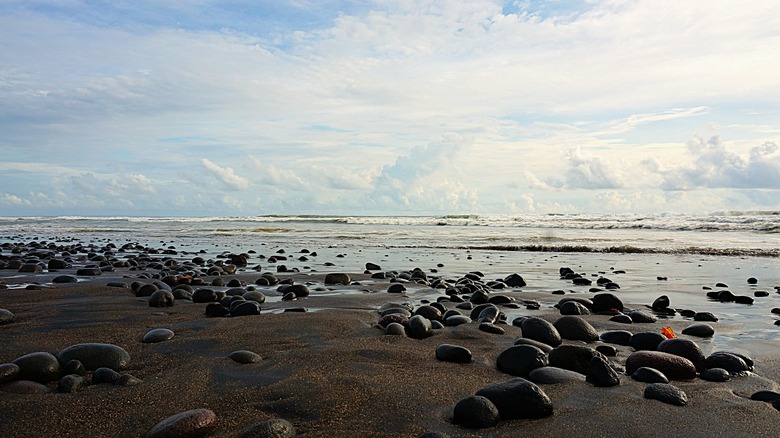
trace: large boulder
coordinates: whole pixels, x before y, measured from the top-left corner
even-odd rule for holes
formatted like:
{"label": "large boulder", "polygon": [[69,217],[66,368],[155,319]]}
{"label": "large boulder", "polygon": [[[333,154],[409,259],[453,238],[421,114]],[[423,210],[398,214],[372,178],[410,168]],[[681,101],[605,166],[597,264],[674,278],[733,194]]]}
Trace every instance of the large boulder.
{"label": "large boulder", "polygon": [[553,414],[553,406],[551,401],[544,391],[537,385],[520,377],[489,385],[478,390],[476,395],[489,399],[498,409],[501,418],[505,420],[526,418],[531,419],[546,417]]}
{"label": "large boulder", "polygon": [[72,360],[79,360],[84,366],[86,370],[95,370],[102,367],[110,368],[117,371],[125,369],[130,364],[130,356],[128,352],[119,346],[111,344],[93,343],[84,343],[70,346],[59,353],[58,358],[60,363],[65,364]]}

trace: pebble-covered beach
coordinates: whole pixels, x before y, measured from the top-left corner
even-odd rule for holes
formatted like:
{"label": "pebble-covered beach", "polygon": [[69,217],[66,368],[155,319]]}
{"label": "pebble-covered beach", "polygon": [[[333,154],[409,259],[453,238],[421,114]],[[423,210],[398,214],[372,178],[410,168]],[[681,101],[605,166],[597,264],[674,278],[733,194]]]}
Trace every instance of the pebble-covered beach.
{"label": "pebble-covered beach", "polygon": [[777,436],[780,412],[780,272],[775,258],[610,254],[507,252],[500,251],[315,247],[269,245],[209,252],[177,246],[175,241],[153,246],[108,239],[97,242],[68,238],[57,241],[10,239],[0,246],[0,431],[8,437],[72,436],[141,437],[191,436],[248,437],[325,436]]}

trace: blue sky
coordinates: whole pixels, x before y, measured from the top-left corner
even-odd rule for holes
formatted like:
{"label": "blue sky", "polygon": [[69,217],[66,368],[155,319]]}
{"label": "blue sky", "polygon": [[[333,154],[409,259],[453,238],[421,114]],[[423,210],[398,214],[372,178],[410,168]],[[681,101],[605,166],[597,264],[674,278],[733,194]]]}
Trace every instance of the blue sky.
{"label": "blue sky", "polygon": [[697,0],[517,1],[311,0],[0,1],[0,215],[140,215],[377,214],[482,214],[608,212],[707,212],[725,210],[780,210],[780,3],[772,0],[734,3]]}

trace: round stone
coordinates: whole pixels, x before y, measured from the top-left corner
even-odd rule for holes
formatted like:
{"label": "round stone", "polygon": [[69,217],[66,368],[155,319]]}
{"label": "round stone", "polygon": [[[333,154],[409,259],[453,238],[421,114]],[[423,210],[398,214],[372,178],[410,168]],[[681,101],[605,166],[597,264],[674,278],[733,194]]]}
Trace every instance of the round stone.
{"label": "round stone", "polygon": [[195,409],[173,415],[157,423],[147,434],[147,438],[165,438],[205,436],[216,428],[217,424],[217,417],[215,413],[208,409]]}
{"label": "round stone", "polygon": [[71,374],[63,377],[59,380],[58,385],[57,391],[61,393],[71,393],[76,392],[82,388],[86,383],[84,377],[77,375]]}
{"label": "round stone", "polygon": [[246,350],[238,350],[230,353],[228,357],[234,361],[240,364],[247,364],[261,362],[262,358],[259,354]]}
{"label": "round stone", "polygon": [[172,307],[175,303],[175,298],[172,292],[165,290],[157,290],[150,296],[149,303],[149,307]]}
{"label": "round stone", "polygon": [[585,375],[566,369],[549,366],[537,368],[529,372],[528,379],[531,381],[538,384],[557,384],[571,382],[584,382],[586,378]]}
{"label": "round stone", "polygon": [[550,365],[556,367],[570,370],[584,375],[587,374],[593,357],[603,356],[595,350],[586,346],[576,345],[562,345],[552,350],[549,354],[548,360]]}
{"label": "round stone", "polygon": [[532,419],[550,416],[553,412],[552,402],[543,390],[535,384],[525,379],[517,377],[510,380],[489,385],[484,387],[477,391],[476,395],[488,398],[498,409],[500,418],[506,420],[527,418]]}
{"label": "round stone", "polygon": [[715,322],[719,319],[710,312],[696,312],[693,317],[694,321]]}
{"label": "round stone", "polygon": [[230,310],[230,314],[233,316],[243,316],[258,315],[261,313],[261,309],[259,303],[255,301],[243,301]]}
{"label": "round stone", "polygon": [[674,385],[661,383],[654,383],[649,385],[645,388],[644,397],[648,399],[652,399],[661,401],[665,403],[680,406],[685,406],[688,402],[687,394]]}
{"label": "round stone", "polygon": [[453,413],[453,422],[467,428],[485,428],[495,426],[499,420],[499,412],[495,404],[485,397],[476,395],[467,397],[459,401],[454,408]]}
{"label": "round stone", "polygon": [[6,309],[2,308],[0,308],[0,325],[5,325],[10,323],[14,321],[15,317],[13,313],[10,311]]}
{"label": "round stone", "polygon": [[5,363],[0,365],[0,384],[7,383],[19,379],[20,370],[19,366],[13,363]]}
{"label": "round stone", "polygon": [[93,343],[85,343],[71,346],[63,350],[59,353],[58,358],[60,363],[66,363],[74,359],[79,360],[87,370],[95,370],[101,367],[107,367],[118,371],[126,368],[130,362],[130,356],[128,352],[119,346],[111,344]]}
{"label": "round stone", "polygon": [[343,273],[330,273],[325,276],[324,281],[325,285],[349,285],[351,281],[350,275]]}
{"label": "round stone", "polygon": [[402,336],[406,336],[405,327],[399,323],[393,322],[388,324],[385,328],[385,334],[389,335]]}
{"label": "round stone", "polygon": [[196,289],[192,294],[192,301],[195,303],[211,303],[217,301],[217,295],[215,291],[211,289]]}
{"label": "round stone", "polygon": [[731,376],[729,372],[722,368],[712,368],[704,370],[700,373],[700,378],[707,381],[716,382],[724,382],[730,380]]}
{"label": "round stone", "polygon": [[262,293],[258,291],[249,291],[245,293],[242,296],[245,300],[258,302],[258,303],[262,304],[266,301],[266,296]]}
{"label": "round stone", "polygon": [[703,365],[705,369],[718,368],[726,369],[729,373],[735,374],[751,370],[751,368],[742,357],[733,353],[718,351],[720,352],[715,352],[706,358]]}
{"label": "round stone", "polygon": [[607,343],[625,346],[629,346],[632,337],[632,333],[628,331],[622,330],[616,330],[612,331],[608,331],[604,332],[600,335],[600,340]]}
{"label": "round stone", "polygon": [[388,287],[387,292],[390,293],[402,293],[406,291],[406,287],[403,284],[399,283],[393,283]]}
{"label": "round stone", "polygon": [[703,352],[697,344],[690,340],[678,338],[674,338],[665,340],[658,345],[657,350],[658,351],[664,352],[684,357],[690,360],[698,370],[701,370],[705,359]]}
{"label": "round stone", "polygon": [[169,340],[174,337],[174,333],[172,330],[165,328],[159,328],[148,331],[144,336],[142,340],[143,343],[157,343]]}
{"label": "round stone", "polygon": [[693,324],[683,329],[681,333],[685,335],[706,338],[712,337],[715,333],[714,329],[711,325],[703,323],[696,323],[698,324]]}
{"label": "round stone", "polygon": [[633,323],[655,323],[657,320],[657,318],[651,314],[647,312],[635,310],[628,313],[628,316],[632,319]]}
{"label": "round stone", "polygon": [[442,361],[460,363],[470,363],[472,360],[472,355],[471,351],[464,347],[450,344],[441,344],[436,348],[435,353],[436,359]]}
{"label": "round stone", "polygon": [[591,359],[591,363],[586,376],[586,381],[598,387],[608,387],[617,386],[621,383],[618,374],[612,367],[608,360],[602,356],[595,356]]}
{"label": "round stone", "polygon": [[622,312],[624,308],[623,302],[616,295],[609,293],[601,293],[593,296],[592,300],[593,304],[591,309],[593,313],[615,311]]}
{"label": "round stone", "polygon": [[255,424],[243,430],[238,436],[238,438],[291,438],[296,435],[296,431],[293,425],[289,421],[282,419],[273,419],[267,421]]}
{"label": "round stone", "polygon": [[19,394],[45,394],[52,391],[47,386],[40,383],[28,380],[17,380],[4,384],[0,385],[0,392]]}
{"label": "round stone", "polygon": [[554,323],[554,326],[557,330],[563,339],[571,340],[575,340],[587,342],[594,342],[599,339],[599,335],[593,326],[583,319],[577,316],[563,316]]}
{"label": "round stone", "polygon": [[562,343],[562,339],[560,334],[554,325],[543,319],[536,317],[529,317],[523,319],[521,322],[521,327],[524,338],[532,339],[546,344],[555,347]]}
{"label": "round stone", "polygon": [[641,332],[633,335],[630,340],[629,343],[631,347],[638,351],[643,350],[649,350],[653,351],[657,349],[658,345],[662,342],[667,339],[665,336],[660,333],[650,332]]}
{"label": "round stone", "polygon": [[566,301],[560,305],[560,311],[561,315],[586,315],[590,314],[590,310],[584,305],[579,302],[573,301]]}
{"label": "round stone", "polygon": [[648,367],[640,367],[631,374],[631,378],[635,380],[640,382],[651,383],[669,383],[668,379],[663,373],[656,369]]}
{"label": "round stone", "polygon": [[431,321],[424,317],[420,315],[416,315],[409,319],[407,331],[408,336],[415,339],[422,339],[428,337],[432,335],[432,328]]}
{"label": "round stone", "polygon": [[502,351],[497,357],[496,362],[496,366],[498,370],[518,377],[527,377],[532,370],[541,367],[547,366],[548,360],[546,353],[537,347],[530,345],[515,345]]}
{"label": "round stone", "polygon": [[57,284],[74,283],[79,282],[77,278],[71,275],[61,275],[56,277],[55,277],[51,280],[52,282]]}
{"label": "round stone", "polygon": [[120,373],[110,368],[104,367],[100,367],[94,371],[92,378],[92,384],[99,384],[106,383],[113,384],[119,379]]}
{"label": "round stone", "polygon": [[19,357],[12,362],[19,367],[19,380],[28,380],[40,383],[46,383],[58,380],[61,374],[61,370],[60,363],[55,356],[47,352],[34,352]]}

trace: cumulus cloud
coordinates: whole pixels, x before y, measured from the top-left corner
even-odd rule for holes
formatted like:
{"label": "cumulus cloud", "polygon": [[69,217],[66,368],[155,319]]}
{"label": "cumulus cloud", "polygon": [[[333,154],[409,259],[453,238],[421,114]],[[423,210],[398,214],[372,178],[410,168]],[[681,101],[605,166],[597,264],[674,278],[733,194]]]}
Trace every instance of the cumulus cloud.
{"label": "cumulus cloud", "polygon": [[0,199],[0,203],[8,205],[20,206],[23,205],[31,205],[31,202],[28,200],[12,194],[7,193],[3,193],[2,197]]}
{"label": "cumulus cloud", "polygon": [[751,148],[747,156],[740,155],[730,150],[721,140],[719,136],[713,136],[708,139],[697,137],[687,143],[687,151],[692,160],[691,164],[674,165],[667,168],[656,160],[647,160],[643,163],[647,169],[662,176],[661,188],[665,190],[686,190],[698,188],[768,189],[780,189],[780,148],[775,142],[766,142],[758,146]]}
{"label": "cumulus cloud", "polygon": [[234,170],[230,167],[221,167],[207,158],[201,159],[201,164],[218,180],[227,188],[229,189],[238,191],[247,189],[249,186],[249,180],[236,174]]}

